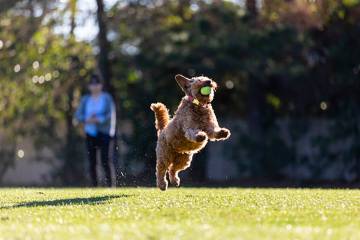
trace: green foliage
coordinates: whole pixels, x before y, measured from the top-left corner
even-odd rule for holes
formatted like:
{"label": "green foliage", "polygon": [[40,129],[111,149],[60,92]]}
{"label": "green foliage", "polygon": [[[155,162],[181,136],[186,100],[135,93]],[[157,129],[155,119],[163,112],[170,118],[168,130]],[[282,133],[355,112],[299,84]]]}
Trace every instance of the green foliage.
{"label": "green foliage", "polygon": [[[234,119],[245,116],[248,120],[250,136],[241,136],[232,148],[233,157],[240,166],[246,165],[235,152],[241,145],[248,153],[248,157],[255,161],[250,168],[251,176],[278,176],[287,167],[311,166],[314,170],[313,177],[319,176],[317,169],[322,168],[304,159],[299,160],[294,146],[299,139],[307,133],[307,126],[310,122],[302,119],[318,118],[341,121],[342,112],[347,111],[354,114],[357,110],[352,103],[359,102],[357,91],[359,44],[357,40],[358,32],[358,7],[355,3],[331,1],[317,2],[295,1],[293,5],[282,1],[266,1],[257,18],[244,14],[244,9],[239,5],[228,2],[191,1],[193,2],[168,1],[154,5],[139,3],[125,4],[121,7],[117,6],[110,10],[111,19],[109,23],[112,31],[116,33],[113,44],[114,60],[114,70],[119,78],[114,79],[117,90],[123,99],[121,103],[123,117],[131,121],[136,128],[128,143],[136,148],[128,153],[128,161],[154,162],[153,145],[148,143],[155,141],[155,134],[149,134],[153,121],[152,112],[144,110],[152,101],[162,101],[174,110],[182,94],[173,80],[174,74],[180,73],[190,76],[205,74],[213,78],[219,83],[220,88],[216,95],[215,108],[221,118]],[[280,136],[276,121],[281,118],[289,119],[292,133],[289,147]],[[345,165],[354,161],[359,162],[356,151],[342,153],[355,156],[348,158],[343,157]],[[330,130],[329,141],[337,139],[337,135]],[[344,124],[349,130],[354,128]]]}
{"label": "green foliage", "polygon": [[[107,13],[106,25],[111,36],[110,59],[112,76],[111,83],[117,95],[120,125],[130,126],[121,136],[127,150],[125,164],[128,171],[134,165],[145,166],[143,180],[148,183],[148,176],[153,179],[154,153],[156,134],[153,126],[154,118],[148,106],[155,101],[164,102],[173,112],[183,94],[174,82],[174,74],[181,73],[189,76],[206,75],[217,81],[219,85],[214,105],[220,121],[247,119],[246,131],[226,149],[241,168],[246,167],[248,176],[282,177],[283,168],[305,166],[312,168],[312,178],[319,176],[324,167],[340,159],[353,180],[359,179],[358,122],[359,88],[358,79],[360,70],[358,58],[360,49],[358,38],[360,34],[358,25],[360,18],[358,1],[307,1],[303,0],[285,1],[264,1],[257,14],[248,14],[245,7],[231,1],[216,1],[194,0],[190,1],[118,1]],[[73,34],[64,35],[56,34],[54,28],[63,23],[70,10],[72,17],[76,15],[75,1],[69,1],[69,6],[63,10],[58,9],[55,1],[31,0],[6,1],[0,10],[0,88],[1,131],[8,144],[0,149],[9,156],[6,166],[10,166],[18,146],[24,138],[30,137],[38,148],[51,147],[63,161],[55,176],[56,182],[70,184],[82,179],[83,152],[77,144],[81,137],[71,121],[72,114],[84,89],[84,80],[89,72],[94,69],[94,50],[91,44],[76,40]],[[307,133],[310,119],[324,119],[334,123],[328,134],[320,139],[314,139],[314,145],[320,149],[318,162],[300,158],[296,152],[296,142]],[[286,143],[279,135],[277,122],[282,119],[288,119],[290,128],[290,141]],[[333,155],[333,142],[340,142],[346,139],[353,139],[350,147]],[[245,161],[238,152],[239,147],[245,151],[250,162]]]}
{"label": "green foliage", "polygon": [[[0,39],[2,46],[0,50],[0,58],[2,63],[0,67],[0,83],[1,89],[0,94],[2,115],[0,122],[2,136],[14,152],[20,147],[26,139],[30,139],[34,146],[39,150],[46,148],[52,150],[57,158],[70,160],[78,159],[77,163],[82,163],[83,154],[70,154],[71,159],[65,156],[69,149],[63,146],[72,145],[79,138],[76,132],[72,143],[67,143],[66,134],[74,129],[69,130],[66,124],[67,117],[72,119],[73,106],[79,99],[81,90],[84,86],[84,79],[93,66],[92,48],[89,44],[77,42],[69,37],[58,35],[53,32],[54,24],[50,21],[43,21],[45,17],[52,17],[48,13],[50,8],[48,4],[42,5],[43,1],[34,1],[26,6],[27,1],[18,1],[24,4],[16,5],[0,16]],[[34,15],[19,15],[19,12],[34,11],[34,9],[41,10],[43,14],[38,17]],[[15,152],[9,155],[9,161],[13,161],[15,157]],[[70,60],[76,56],[76,65]],[[51,161],[39,157],[38,160]],[[74,172],[83,170],[74,168]]]}

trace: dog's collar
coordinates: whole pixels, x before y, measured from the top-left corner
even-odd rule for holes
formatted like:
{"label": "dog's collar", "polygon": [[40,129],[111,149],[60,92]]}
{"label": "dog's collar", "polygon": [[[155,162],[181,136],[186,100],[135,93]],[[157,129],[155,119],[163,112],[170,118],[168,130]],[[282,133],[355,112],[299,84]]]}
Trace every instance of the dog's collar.
{"label": "dog's collar", "polygon": [[196,98],[192,96],[187,95],[185,98],[186,100],[194,104],[195,105],[205,107],[205,108],[208,107],[208,104],[204,104],[200,103],[200,101]]}

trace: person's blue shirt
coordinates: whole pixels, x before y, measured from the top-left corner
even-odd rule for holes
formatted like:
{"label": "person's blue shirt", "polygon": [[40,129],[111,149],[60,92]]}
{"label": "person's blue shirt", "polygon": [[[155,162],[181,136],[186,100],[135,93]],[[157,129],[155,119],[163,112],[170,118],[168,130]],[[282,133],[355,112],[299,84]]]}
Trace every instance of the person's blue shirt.
{"label": "person's blue shirt", "polygon": [[[90,119],[90,118],[95,117],[99,120],[100,123],[104,121],[105,119],[104,114],[106,111],[106,103],[104,94],[100,94],[100,95],[96,97],[90,96],[87,101],[86,103],[85,110],[85,122]],[[85,132],[90,135],[92,136],[96,136],[98,132],[96,124],[92,123],[86,123],[85,126]]]}
{"label": "person's blue shirt", "polygon": [[[94,97],[90,95],[85,95],[81,100],[81,102],[76,112],[75,116],[77,120],[84,123],[84,129],[86,133],[91,136],[97,136],[99,132],[106,134],[110,136],[114,136],[115,132],[115,119],[116,117],[114,103],[111,96],[107,93],[104,92],[99,95],[100,96]],[[99,122],[97,123],[86,123],[86,121],[95,116]]]}

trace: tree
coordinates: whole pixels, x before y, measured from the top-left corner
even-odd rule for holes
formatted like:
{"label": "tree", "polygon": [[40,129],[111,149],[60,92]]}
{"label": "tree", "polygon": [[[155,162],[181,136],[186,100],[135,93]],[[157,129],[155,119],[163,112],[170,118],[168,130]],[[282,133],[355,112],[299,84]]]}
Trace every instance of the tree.
{"label": "tree", "polygon": [[111,64],[109,60],[109,56],[110,46],[107,36],[108,32],[107,31],[107,20],[106,13],[104,8],[104,4],[103,0],[96,0],[97,6],[97,19],[99,31],[98,36],[99,54],[98,59],[98,63],[100,71],[104,80],[105,86],[112,96],[115,97],[115,92],[113,86],[111,82],[112,77],[111,70]]}
{"label": "tree", "polygon": [[[26,56],[18,54],[26,49],[26,45],[40,28],[41,23],[44,18],[50,11],[50,6],[44,1],[39,0],[29,1],[30,0],[6,1],[2,0],[0,12],[0,60],[2,63],[0,67],[0,84],[1,88],[0,92],[2,116],[0,120],[1,138],[3,142],[0,152],[3,158],[0,162],[0,180],[9,168],[14,166],[18,145],[25,130],[22,125],[22,120],[25,119],[28,112],[25,111],[26,105],[25,101],[27,86],[25,82],[26,77],[25,70],[27,62]],[[34,8],[37,8],[41,14],[36,17],[34,13]],[[28,12],[31,14],[17,15],[16,11],[23,12]],[[18,114],[26,115],[18,117]],[[33,24],[25,24],[30,22]]]}
{"label": "tree", "polygon": [[256,17],[258,11],[257,10],[257,1],[255,0],[246,0],[246,8],[248,15],[252,17]]}
{"label": "tree", "polygon": [[[70,40],[62,35],[54,34],[53,29],[55,24],[62,24],[58,21],[53,20],[63,13],[61,9],[55,11],[53,2],[43,1],[24,1],[20,4],[11,5],[1,17],[0,38],[2,45],[0,58],[3,63],[0,67],[1,75],[0,80],[1,88],[0,95],[3,100],[4,108],[0,121],[1,135],[5,140],[9,149],[4,151],[14,151],[7,153],[9,159],[0,162],[5,166],[12,166],[17,152],[26,139],[31,141],[38,152],[37,161],[44,161],[57,167],[59,166],[59,162],[53,162],[53,158],[46,158],[41,155],[41,149],[50,149],[58,159],[64,160],[67,153],[72,152],[69,146],[78,151],[83,148],[75,147],[74,142],[79,142],[68,136],[78,136],[77,131],[72,128],[72,107],[79,99],[80,83],[71,77],[76,76],[84,77],[93,66],[92,59],[92,48],[86,43]],[[69,60],[71,56],[77,56],[79,60],[78,69],[72,68]],[[54,179],[48,179],[62,185],[65,178],[60,178],[58,172],[65,173],[60,170],[54,173]],[[72,176],[80,178],[83,170],[77,171],[75,167],[66,173]],[[74,164],[79,161],[74,154],[70,155]],[[2,173],[7,172],[4,166]],[[70,48],[68,42],[72,42]]]}
{"label": "tree", "polygon": [[69,73],[66,80],[63,85],[62,94],[64,94],[65,102],[65,108],[63,113],[65,124],[65,131],[64,142],[60,152],[62,160],[61,166],[56,170],[54,175],[58,178],[61,183],[68,186],[73,185],[77,186],[85,183],[86,177],[84,173],[85,164],[84,163],[84,152],[77,146],[73,143],[80,142],[82,140],[77,130],[74,126],[73,117],[75,111],[74,102],[76,99],[76,93],[80,91],[85,84],[82,80],[85,76],[79,76],[79,72],[83,69],[82,62],[77,53],[72,51],[76,49],[76,42],[75,35],[77,7],[77,0],[69,0],[66,8],[70,13],[70,29],[68,38],[66,43],[67,47],[70,51],[66,53],[67,61],[69,64],[68,69]]}

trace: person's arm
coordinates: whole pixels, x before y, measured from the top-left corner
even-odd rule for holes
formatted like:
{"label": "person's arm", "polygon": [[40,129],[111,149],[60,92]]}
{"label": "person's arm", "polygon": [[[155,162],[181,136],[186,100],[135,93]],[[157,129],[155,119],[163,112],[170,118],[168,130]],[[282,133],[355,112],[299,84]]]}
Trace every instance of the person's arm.
{"label": "person's arm", "polygon": [[75,116],[76,120],[82,123],[85,123],[86,119],[85,118],[85,108],[87,97],[88,96],[85,96],[81,98],[80,104],[77,109],[75,113]]}

